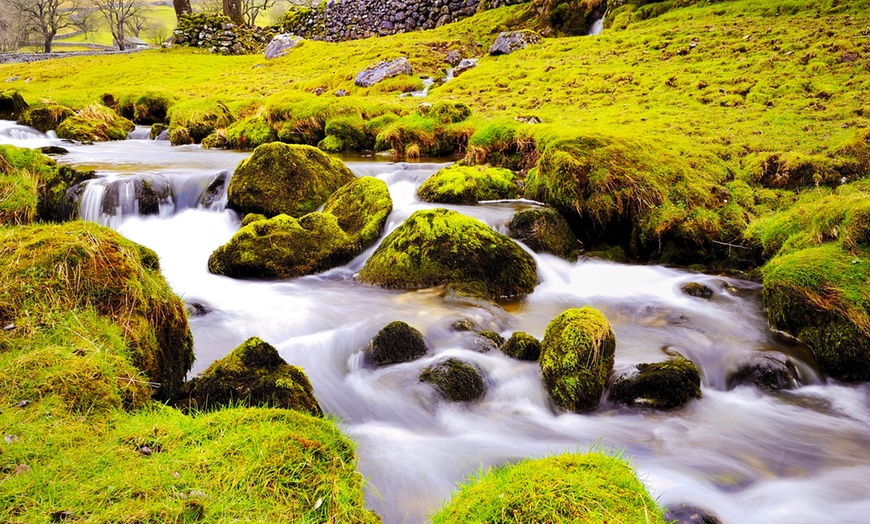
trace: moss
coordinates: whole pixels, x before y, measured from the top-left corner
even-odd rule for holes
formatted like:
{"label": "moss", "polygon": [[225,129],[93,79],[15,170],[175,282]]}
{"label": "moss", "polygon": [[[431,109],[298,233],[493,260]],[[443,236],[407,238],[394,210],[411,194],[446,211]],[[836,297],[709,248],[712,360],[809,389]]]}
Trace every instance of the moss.
{"label": "moss", "polygon": [[392,201],[386,183],[379,179],[372,177],[359,177],[340,188],[328,198],[322,211],[336,216],[339,226],[348,235],[350,243],[347,249],[348,257],[356,256],[372,245],[381,235],[387,219],[392,210]]}
{"label": "moss", "polygon": [[597,408],[613,366],[616,343],[614,334],[607,319],[598,311],[588,306],[567,310],[558,316],[547,326],[541,348],[540,365],[546,387],[551,398],[559,408],[575,412],[593,411]]}
{"label": "moss", "polygon": [[228,188],[228,207],[242,214],[261,213],[269,217],[284,213],[296,218],[313,211],[323,204],[332,193],[348,182],[354,180],[354,176],[342,162],[327,155],[315,148],[307,146],[270,143],[257,148],[251,157],[242,161],[236,169]]}
{"label": "moss", "polygon": [[210,272],[236,278],[293,278],[326,270],[347,262],[346,247],[351,241],[339,225],[334,215],[315,212],[298,219],[285,215],[279,215],[270,219],[253,222],[243,227],[224,245],[220,247],[209,257],[208,266]]}
{"label": "moss", "polygon": [[495,348],[501,347],[505,342],[505,338],[498,333],[488,330],[476,331],[477,335],[478,335],[487,340],[493,344]]}
{"label": "moss", "polygon": [[477,220],[446,209],[416,211],[408,220],[386,237],[358,275],[362,281],[394,288],[413,289],[447,284],[457,291],[490,299],[526,294],[532,291],[537,282],[536,267],[532,258],[514,243]]}
{"label": "moss", "polygon": [[118,111],[121,116],[131,120],[137,124],[148,125],[168,122],[167,115],[169,107],[173,104],[171,100],[166,94],[157,92],[147,92],[137,95],[129,95],[121,98],[118,103]]}
{"label": "moss", "polygon": [[541,348],[541,342],[534,337],[524,332],[514,332],[511,336],[500,348],[502,352],[508,356],[519,360],[530,361],[536,361],[540,358]]}
{"label": "moss", "polygon": [[322,142],[317,146],[322,149],[335,152],[342,151],[359,151],[373,146],[373,140],[367,136],[365,123],[359,115],[347,115],[330,118],[326,123],[325,128],[326,137],[323,141],[329,141],[325,144]]}
{"label": "moss", "polygon": [[471,116],[472,112],[469,106],[463,102],[455,101],[442,100],[433,103],[427,115],[444,124],[449,124],[461,122],[466,120]]}
{"label": "moss", "polygon": [[[205,138],[220,129],[224,129],[230,126],[235,120],[232,110],[227,105],[219,101],[202,103],[176,104],[170,108],[170,118],[171,122],[169,131],[171,144],[178,145],[202,142]],[[178,137],[178,141],[173,141],[173,135]]]}
{"label": "moss", "polygon": [[168,131],[169,127],[165,124],[161,123],[154,123],[151,127],[149,134],[149,138],[152,140],[157,140],[164,131]]}
{"label": "moss", "polygon": [[533,161],[533,153],[535,149],[535,142],[521,132],[521,124],[514,120],[505,120],[497,119],[479,127],[469,136],[467,150],[466,161],[476,164],[489,164],[507,167],[515,170],[528,169]]}
{"label": "moss", "polygon": [[277,136],[268,123],[262,116],[256,116],[235,122],[226,128],[226,147],[234,149],[253,149],[261,145],[276,141]]}
{"label": "moss", "polygon": [[412,158],[446,156],[459,150],[463,144],[461,140],[457,140],[457,136],[452,134],[450,126],[446,126],[431,117],[412,114],[401,118],[389,124],[377,135],[374,146],[376,151],[394,150]]}
{"label": "moss", "polygon": [[73,110],[65,106],[54,104],[36,108],[31,108],[24,113],[20,118],[19,123],[32,127],[43,133],[48,131],[57,129],[61,122],[75,114]]}
{"label": "moss", "polygon": [[62,138],[86,142],[91,142],[117,140],[125,140],[129,132],[135,128],[135,124],[129,120],[118,115],[111,109],[101,105],[90,105],[77,112],[74,116],[66,118],[56,129],[57,135]]}
{"label": "moss", "polygon": [[532,208],[519,211],[512,218],[508,227],[511,236],[527,245],[531,249],[536,252],[549,253],[571,261],[576,260],[582,245],[575,236],[565,218],[557,211],[551,208]]}
{"label": "moss", "polygon": [[578,36],[588,34],[591,27],[595,20],[603,16],[608,4],[606,0],[533,0],[532,5],[540,17],[540,25],[545,28],[547,33],[562,36]]}
{"label": "moss", "polygon": [[529,459],[490,470],[471,479],[462,485],[459,492],[432,517],[433,524],[446,524],[455,522],[505,524],[511,522],[547,522],[555,524],[565,524],[579,522],[594,524],[617,522],[640,522],[654,524],[664,523],[662,512],[629,466],[622,459],[597,453],[577,454],[569,453],[541,459]]}
{"label": "moss", "polygon": [[424,201],[451,204],[468,204],[486,200],[510,199],[516,198],[518,191],[515,174],[507,169],[484,166],[462,166],[455,164],[437,172],[426,180],[420,187],[417,193],[419,198]]}
{"label": "moss", "polygon": [[844,178],[841,172],[841,163],[831,158],[820,155],[810,155],[794,152],[788,153],[768,153],[751,156],[744,161],[751,174],[752,181],[764,187],[773,188],[796,189],[821,185],[839,185]]}
{"label": "moss", "polygon": [[870,259],[866,250],[852,255],[833,243],[819,247],[808,248],[774,258],[762,268],[763,280],[762,298],[771,324],[775,329],[788,331],[802,340],[813,350],[822,369],[832,377],[845,381],[870,380],[870,316],[867,311],[870,300],[866,284],[870,271]]}
{"label": "moss", "polygon": [[186,127],[172,124],[168,130],[168,137],[170,142],[173,146],[194,144],[194,139]]}
{"label": "moss", "polygon": [[0,300],[3,304],[3,320],[15,324],[22,333],[44,329],[59,312],[94,311],[103,317],[110,318],[120,327],[130,361],[152,381],[160,385],[156,395],[168,399],[176,393],[193,361],[193,345],[182,302],[173,294],[160,274],[156,254],[146,248],[125,240],[111,230],[89,223],[73,222],[56,226],[32,226],[0,230],[0,261],[5,269],[0,278]]}
{"label": "moss", "polygon": [[29,106],[19,91],[7,91],[0,92],[0,119],[9,120],[16,120],[25,114]]}
{"label": "moss", "polygon": [[288,364],[280,356],[274,347],[256,337],[251,337],[225,357],[213,363],[199,376],[185,383],[178,402],[202,410],[242,404],[295,410],[317,416],[322,415],[322,410],[314,395],[313,387],[302,369]]}
{"label": "moss", "polygon": [[699,370],[693,362],[682,357],[678,357],[664,362],[649,364],[638,364],[636,367],[638,371],[635,375],[620,377],[611,387],[610,398],[616,402],[660,409],[672,409],[684,405],[693,399],[701,399],[700,385],[701,381]]}
{"label": "moss", "polygon": [[267,218],[265,215],[254,213],[249,213],[242,219],[241,226],[244,227],[251,224],[255,222],[267,220]]}
{"label": "moss", "polygon": [[369,365],[380,366],[411,361],[421,357],[427,353],[428,349],[425,339],[420,331],[404,322],[394,321],[380,330],[372,340],[364,353],[365,360]]}
{"label": "moss", "polygon": [[472,365],[455,358],[449,358],[425,368],[420,375],[420,381],[432,385],[442,397],[451,402],[471,402],[479,399],[485,394],[486,385],[479,371]]}

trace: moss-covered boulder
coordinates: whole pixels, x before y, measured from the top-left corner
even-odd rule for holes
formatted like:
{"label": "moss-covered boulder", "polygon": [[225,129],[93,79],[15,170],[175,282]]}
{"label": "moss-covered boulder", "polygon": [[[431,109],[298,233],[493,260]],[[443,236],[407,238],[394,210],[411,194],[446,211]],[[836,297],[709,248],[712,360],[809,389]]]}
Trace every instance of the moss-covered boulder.
{"label": "moss-covered boulder", "polygon": [[138,124],[145,125],[151,125],[157,123],[168,123],[168,110],[172,103],[171,99],[164,93],[150,91],[136,95],[129,95],[121,98],[118,103],[118,111],[120,115]]}
{"label": "moss-covered boulder", "polygon": [[330,196],[324,206],[323,212],[331,214],[335,216],[341,229],[348,235],[350,242],[346,249],[349,257],[356,256],[369,247],[380,237],[393,205],[386,183],[379,179],[367,176],[355,179],[343,186]]}
{"label": "moss-covered boulder", "polygon": [[509,225],[509,232],[512,237],[522,242],[535,252],[549,253],[565,259],[573,261],[578,257],[581,245],[571,229],[566,219],[557,211],[551,208],[532,208],[519,211],[513,216]]}
{"label": "moss-covered boulder", "polygon": [[462,122],[469,118],[472,112],[468,105],[462,102],[447,100],[442,100],[434,103],[428,111],[428,115],[443,124],[450,124]]}
{"label": "moss-covered boulder", "polygon": [[126,348],[126,357],[152,382],[158,384],[156,395],[161,398],[172,398],[178,391],[193,362],[193,341],[188,326],[183,302],[173,293],[160,274],[158,256],[151,250],[128,241],[113,231],[96,224],[78,221],[60,225],[15,227],[0,230],[0,264],[4,269],[0,274],[0,324],[16,326],[15,332],[24,333],[49,329],[60,315],[90,315],[111,320]]}
{"label": "moss-covered boulder", "polygon": [[[299,219],[283,214],[270,219],[255,221],[241,228],[228,243],[220,247],[209,257],[208,267],[211,273],[238,278],[292,278],[324,271],[347,261],[343,249],[350,244],[350,238],[340,227],[334,215],[317,212],[308,214]],[[343,253],[338,260],[332,258],[339,252]]]}
{"label": "moss-covered boulder", "polygon": [[407,362],[421,357],[427,353],[428,347],[421,332],[404,322],[394,321],[380,330],[372,340],[364,353],[364,359],[369,365],[378,366]]}
{"label": "moss-covered boulder", "polygon": [[228,190],[228,207],[243,215],[249,213],[261,213],[270,217],[282,214],[298,217],[316,210],[337,190],[354,179],[354,175],[340,160],[330,157],[314,147],[279,143],[269,143],[256,148],[251,156],[239,164],[231,180]]}
{"label": "moss-covered boulder", "polygon": [[612,386],[610,392],[610,399],[620,403],[662,409],[670,409],[682,406],[692,400],[701,398],[700,380],[700,373],[696,365],[691,361],[682,357],[678,357],[664,362],[649,364],[645,363],[636,365],[638,372],[632,375],[620,377]]}
{"label": "moss-covered boulder", "polygon": [[475,331],[475,347],[478,352],[486,352],[500,348],[505,342],[505,338],[496,332],[488,330],[482,330],[478,331]]}
{"label": "moss-covered boulder", "polygon": [[602,313],[589,306],[567,310],[558,316],[547,326],[541,348],[540,365],[546,387],[550,397],[558,407],[575,412],[594,411],[598,406],[613,368],[616,340],[609,323]]}
{"label": "moss-covered boulder", "polygon": [[518,191],[515,174],[508,169],[485,166],[462,166],[456,164],[440,170],[426,180],[418,190],[418,196],[422,201],[449,204],[470,204],[485,200],[513,199],[517,197]]}
{"label": "moss-covered boulder", "polygon": [[152,140],[156,140],[161,137],[164,132],[168,132],[169,127],[165,124],[161,123],[154,123],[151,127],[149,134],[149,138]]}
{"label": "moss-covered boulder", "polygon": [[132,121],[120,116],[111,109],[100,105],[90,105],[80,110],[73,116],[68,117],[57,127],[56,132],[59,137],[84,142],[92,142],[118,140],[125,140],[129,132],[136,128]]}
{"label": "moss-covered boulder", "polygon": [[16,120],[22,117],[29,107],[29,106],[22,96],[18,91],[4,91],[0,93],[0,119],[7,120]]}
{"label": "moss-covered boulder", "polygon": [[847,381],[870,381],[870,298],[867,291],[867,282],[870,277],[870,261],[867,257],[847,252],[837,245],[829,244],[820,247],[808,248],[772,259],[763,269],[763,289],[762,298],[772,327],[789,332],[804,342],[813,350],[822,369],[832,377]]}
{"label": "moss-covered boulder", "polygon": [[43,133],[48,131],[57,129],[62,122],[67,118],[72,116],[76,113],[68,107],[55,104],[44,106],[43,107],[31,108],[24,113],[19,120],[19,123],[25,125],[32,127]]}
{"label": "moss-covered boulder", "polygon": [[366,132],[366,123],[361,116],[354,114],[352,115],[342,115],[331,118],[326,122],[324,130],[326,137],[318,143],[318,148],[330,152],[355,151],[373,147],[373,141]]}
{"label": "moss-covered boulder", "polygon": [[477,220],[446,209],[417,211],[386,238],[367,262],[359,276],[362,281],[393,288],[414,289],[447,284],[458,292],[489,299],[494,299],[531,293],[538,281],[534,259],[513,242]]}
{"label": "moss-covered boulder", "polygon": [[425,368],[420,375],[420,381],[432,385],[441,396],[450,402],[470,402],[480,399],[486,391],[486,384],[478,369],[472,365],[455,358],[449,358]]}
{"label": "moss-covered boulder", "polygon": [[434,524],[514,522],[565,524],[602,524],[614,522],[664,524],[662,512],[633,471],[623,460],[597,453],[577,454],[569,453],[542,459],[530,459],[492,469],[482,475],[474,475],[431,519]]}
{"label": "moss-covered boulder", "polygon": [[277,136],[267,121],[261,116],[255,116],[242,120],[236,121],[226,128],[225,132],[226,142],[223,147],[234,149],[253,149],[276,140]]}
{"label": "moss-covered boulder", "polygon": [[541,342],[534,337],[524,332],[514,332],[511,336],[500,348],[503,353],[515,359],[527,361],[536,361],[540,357],[541,349]]}
{"label": "moss-covered boulder", "polygon": [[322,410],[314,395],[312,385],[302,369],[288,364],[278,353],[274,347],[256,337],[251,337],[225,357],[213,363],[199,376],[185,383],[178,400],[198,409],[203,410],[239,404],[297,410],[317,416],[322,415]]}

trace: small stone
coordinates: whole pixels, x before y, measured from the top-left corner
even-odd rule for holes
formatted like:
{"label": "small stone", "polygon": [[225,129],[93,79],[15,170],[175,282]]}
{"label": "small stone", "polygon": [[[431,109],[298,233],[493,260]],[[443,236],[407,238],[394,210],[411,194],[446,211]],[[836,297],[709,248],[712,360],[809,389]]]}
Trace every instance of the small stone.
{"label": "small stone", "polygon": [[713,296],[714,292],[708,286],[695,282],[691,282],[686,284],[681,288],[683,292],[689,295],[694,297],[708,299]]}
{"label": "small stone", "polygon": [[56,511],[51,513],[50,516],[52,522],[59,522],[64,521],[73,517],[73,512],[66,510]]}
{"label": "small stone", "polygon": [[10,434],[6,435],[5,434],[4,440],[7,444],[11,444],[17,441],[18,437],[14,435],[8,435]]}
{"label": "small stone", "polygon": [[141,446],[138,450],[139,453],[144,456],[148,457],[152,455],[152,449],[148,446]]}
{"label": "small stone", "polygon": [[456,77],[465,72],[477,66],[478,59],[464,59],[459,62],[459,64],[453,68],[453,76]]}
{"label": "small stone", "polygon": [[24,408],[28,406],[31,402],[28,400],[22,400],[16,404],[16,407],[20,408]]}
{"label": "small stone", "polygon": [[466,332],[474,330],[474,324],[470,320],[466,319],[462,319],[456,321],[452,323],[451,327],[453,331],[462,332]]}
{"label": "small stone", "polygon": [[359,73],[355,79],[355,84],[360,87],[370,87],[385,79],[401,75],[412,75],[412,70],[411,66],[406,57],[401,57],[396,59],[388,61],[383,61],[368,67]]}
{"label": "small stone", "polygon": [[346,90],[342,89],[339,89],[335,91],[334,94],[336,97],[343,97],[348,96],[348,92]]}
{"label": "small stone", "polygon": [[13,82],[18,80],[21,78],[18,76],[13,76],[6,79],[5,82],[10,83],[8,82]]}
{"label": "small stone", "polygon": [[677,524],[722,524],[722,521],[714,514],[704,509],[686,504],[678,504],[667,507],[664,517],[665,521]]}
{"label": "small stone", "polygon": [[173,472],[172,476],[174,477],[172,478],[179,479],[181,477],[180,473],[176,471],[177,472]]}
{"label": "small stone", "polygon": [[6,331],[9,331],[15,329],[15,327],[16,327],[14,323],[10,323],[2,328]]}
{"label": "small stone", "polygon": [[523,49],[529,45],[539,43],[540,37],[536,32],[526,30],[524,31],[513,31],[500,33],[488,51],[490,55],[497,55],[508,54]]}
{"label": "small stone", "polygon": [[462,58],[460,52],[457,50],[452,50],[446,55],[445,60],[446,62],[453,67],[455,67],[461,62]]}
{"label": "small stone", "polygon": [[29,465],[23,464],[18,464],[15,469],[14,472],[15,475],[19,475],[29,473],[32,469]]}

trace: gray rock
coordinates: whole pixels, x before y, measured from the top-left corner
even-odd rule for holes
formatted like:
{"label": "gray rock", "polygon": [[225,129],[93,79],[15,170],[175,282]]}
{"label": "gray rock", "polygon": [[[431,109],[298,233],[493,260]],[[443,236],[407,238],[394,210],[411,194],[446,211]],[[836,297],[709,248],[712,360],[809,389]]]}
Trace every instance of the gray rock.
{"label": "gray rock", "polygon": [[342,89],[339,89],[335,91],[334,94],[336,97],[341,97],[348,96],[348,92],[346,90]]}
{"label": "gray rock", "polygon": [[383,61],[367,68],[358,74],[355,79],[355,85],[362,87],[370,87],[385,79],[401,75],[412,75],[412,70],[410,64],[404,56],[393,60]]}
{"label": "gray rock", "polygon": [[303,40],[302,38],[288,33],[275,35],[267,46],[265,52],[265,58],[270,59],[277,58],[285,55]]}
{"label": "gray rock", "polygon": [[462,59],[459,63],[453,70],[453,76],[456,77],[465,72],[477,66],[478,59]]}
{"label": "gray rock", "polygon": [[518,31],[504,32],[500,33],[488,51],[490,55],[495,55],[508,54],[523,49],[529,45],[540,42],[540,37],[536,32],[526,30],[524,31]]}
{"label": "gray rock", "polygon": [[452,50],[446,55],[445,60],[450,66],[455,67],[462,61],[461,55],[458,50]]}

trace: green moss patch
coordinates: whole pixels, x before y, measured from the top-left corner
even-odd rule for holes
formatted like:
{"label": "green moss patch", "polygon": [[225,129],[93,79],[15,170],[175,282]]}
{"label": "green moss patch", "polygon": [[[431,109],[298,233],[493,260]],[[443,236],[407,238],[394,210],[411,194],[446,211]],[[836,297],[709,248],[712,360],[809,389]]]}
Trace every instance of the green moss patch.
{"label": "green moss patch", "polygon": [[550,397],[559,408],[574,412],[594,411],[598,406],[613,366],[616,343],[615,336],[606,317],[592,307],[568,309],[558,316],[547,326],[541,348],[540,365],[544,381]]}
{"label": "green moss patch", "polygon": [[282,214],[298,217],[315,210],[325,202],[332,193],[355,178],[348,168],[339,160],[332,158],[315,148],[307,146],[270,143],[256,148],[253,155],[239,164],[230,182],[227,193],[228,207],[242,214],[261,213],[271,217]]}
{"label": "green moss patch", "polygon": [[409,219],[387,237],[367,262],[359,276],[362,281],[394,288],[414,289],[447,284],[457,291],[490,299],[526,294],[532,291],[537,282],[536,266],[532,258],[508,238],[495,232],[479,221],[445,209],[416,211]]}
{"label": "green moss patch", "polygon": [[67,118],[75,114],[73,110],[65,106],[53,104],[41,107],[31,108],[24,113],[20,118],[19,123],[32,127],[43,133],[48,131],[57,129],[62,122]]}
{"label": "green moss patch", "polygon": [[565,218],[557,211],[551,208],[533,208],[519,211],[512,218],[508,227],[512,237],[524,243],[535,252],[549,253],[571,261],[576,260],[582,246],[574,234]]}
{"label": "green moss patch", "polygon": [[389,215],[392,210],[392,201],[386,183],[379,179],[372,177],[360,177],[343,186],[328,198],[324,206],[323,212],[336,216],[339,226],[348,236],[351,244],[347,247],[348,257],[356,256],[369,247],[380,237]]}
{"label": "green moss patch", "polygon": [[425,181],[418,190],[418,196],[422,201],[450,204],[468,204],[486,200],[512,199],[517,197],[518,191],[515,174],[508,169],[483,166],[463,166],[456,164],[449,167],[441,169]]}
{"label": "green moss patch", "polygon": [[515,359],[529,361],[536,361],[540,357],[541,347],[541,342],[534,337],[524,332],[514,332],[511,336],[500,348],[503,353]]}
{"label": "green moss patch", "polygon": [[700,384],[701,380],[699,370],[693,362],[682,357],[678,357],[664,362],[649,364],[638,364],[636,374],[619,378],[611,387],[610,398],[616,402],[662,409],[670,409],[682,406],[691,400],[701,398]]}
{"label": "green moss patch", "polygon": [[490,523],[543,522],[566,524],[579,522],[600,524],[618,522],[664,523],[662,512],[630,467],[621,459],[596,453],[564,454],[542,459],[527,459],[518,463],[494,468],[463,484],[459,492],[432,517],[433,524],[464,523]]}
{"label": "green moss patch", "polygon": [[420,381],[432,385],[441,396],[450,402],[471,402],[479,399],[485,394],[486,384],[479,370],[474,366],[455,358],[449,358],[427,367],[420,373]]}
{"label": "green moss patch", "polygon": [[80,110],[73,116],[66,118],[56,129],[57,135],[62,138],[86,142],[92,142],[116,140],[126,140],[128,133],[135,129],[135,124],[129,120],[116,114],[112,109],[98,105],[90,105]]}

